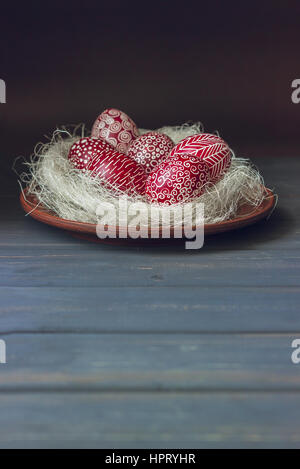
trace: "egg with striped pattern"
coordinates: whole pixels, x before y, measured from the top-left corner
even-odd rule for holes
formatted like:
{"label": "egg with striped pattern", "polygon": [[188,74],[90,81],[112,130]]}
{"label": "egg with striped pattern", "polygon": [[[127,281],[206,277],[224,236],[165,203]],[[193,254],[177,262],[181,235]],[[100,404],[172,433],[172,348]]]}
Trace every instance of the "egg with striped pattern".
{"label": "egg with striped pattern", "polygon": [[221,137],[211,134],[203,133],[190,136],[180,141],[170,152],[170,157],[182,154],[189,154],[195,156],[206,163],[209,169],[210,173],[211,182],[214,183],[218,182],[223,176],[230,166],[231,162],[231,150],[225,141]]}
{"label": "egg with striped pattern", "polygon": [[142,166],[137,163],[136,161],[117,151],[105,141],[93,137],[89,138],[83,138],[73,144],[69,152],[68,158],[72,165],[77,169],[88,174],[93,177],[97,177],[115,188],[127,193],[132,194],[136,193],[142,195],[145,193],[146,174]]}

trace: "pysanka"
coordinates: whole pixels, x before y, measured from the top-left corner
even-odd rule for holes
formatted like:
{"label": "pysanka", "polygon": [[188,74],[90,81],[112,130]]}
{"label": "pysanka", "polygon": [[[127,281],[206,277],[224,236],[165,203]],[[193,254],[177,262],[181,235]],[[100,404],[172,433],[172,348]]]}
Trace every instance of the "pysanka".
{"label": "pysanka", "polygon": [[75,168],[101,180],[112,188],[131,195],[138,194],[147,198],[148,202],[169,205],[188,202],[202,195],[206,188],[220,180],[228,169],[231,163],[231,151],[228,145],[221,137],[211,134],[202,133],[189,136],[175,145],[169,136],[156,131],[150,131],[140,135],[137,125],[127,114],[117,109],[109,108],[102,112],[94,123],[91,137],[83,138],[73,144],[69,153],[69,160]]}

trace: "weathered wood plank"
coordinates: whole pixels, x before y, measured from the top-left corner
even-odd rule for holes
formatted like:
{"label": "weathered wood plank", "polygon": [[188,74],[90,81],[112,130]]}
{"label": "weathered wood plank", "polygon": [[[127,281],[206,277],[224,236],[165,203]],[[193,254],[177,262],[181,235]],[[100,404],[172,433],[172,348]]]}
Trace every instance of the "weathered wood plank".
{"label": "weathered wood plank", "polygon": [[16,246],[13,253],[8,254],[4,247],[0,247],[0,286],[53,286],[57,287],[66,286],[80,287],[101,286],[146,286],[208,286],[299,286],[300,270],[300,252],[283,251],[279,253],[275,251],[240,251],[236,253],[229,251],[204,252],[186,251],[177,252],[159,249],[147,251],[141,249],[133,251],[129,249],[119,250],[117,254],[113,248],[96,250],[94,245],[89,248],[85,245],[83,249],[68,249],[61,247],[49,249],[48,247],[26,248],[22,246]]}
{"label": "weathered wood plank", "polygon": [[231,287],[223,288],[202,286],[201,288],[189,287],[180,288],[176,287],[129,287],[121,289],[117,287],[74,288],[22,287],[0,287],[0,334],[12,332],[93,332],[245,332],[287,332],[292,333],[300,331],[300,316],[299,312],[300,296],[300,288],[295,287],[279,288],[255,287]]}
{"label": "weathered wood plank", "polygon": [[191,390],[300,390],[300,367],[291,362],[292,349],[291,344],[295,336],[285,335],[231,335],[163,334],[45,334],[14,334],[5,336],[7,351],[7,365],[1,365],[0,390],[73,390]]}
{"label": "weathered wood plank", "polygon": [[203,394],[183,393],[86,393],[80,394],[2,394],[0,398],[0,448],[7,448],[188,448],[300,448],[300,434],[299,430],[300,412],[300,394],[238,393],[231,394],[225,393],[220,394],[212,393]]}

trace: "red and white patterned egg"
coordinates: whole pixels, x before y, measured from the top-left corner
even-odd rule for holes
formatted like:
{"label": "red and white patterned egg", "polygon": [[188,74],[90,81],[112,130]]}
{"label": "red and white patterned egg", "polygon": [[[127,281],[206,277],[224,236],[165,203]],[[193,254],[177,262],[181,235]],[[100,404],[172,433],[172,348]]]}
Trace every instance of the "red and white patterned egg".
{"label": "red and white patterned egg", "polygon": [[84,172],[89,172],[92,176],[101,178],[106,182],[112,185],[122,191],[130,194],[134,193],[145,194],[145,185],[147,176],[142,166],[127,156],[117,151],[107,143],[102,140],[94,138],[83,138],[73,144],[69,152],[68,158],[76,169],[82,170]]}
{"label": "red and white patterned egg", "polygon": [[210,172],[207,164],[195,156],[187,154],[179,154],[162,162],[149,176],[146,183],[146,195],[149,201],[153,203],[160,203],[168,205],[175,204],[181,202],[188,202],[199,196],[205,191],[205,186],[210,182]]}
{"label": "red and white patterned egg", "polygon": [[203,133],[187,137],[179,142],[172,150],[170,154],[170,158],[175,155],[188,153],[195,156],[206,162],[210,171],[211,179],[211,183],[217,183],[228,169],[231,163],[231,151],[228,145],[222,138],[212,134],[207,134]]}
{"label": "red and white patterned egg", "polygon": [[138,137],[139,133],[137,126],[128,115],[118,109],[107,109],[100,114],[93,125],[91,136],[96,138],[103,139],[121,153],[127,154],[127,151],[132,141]]}
{"label": "red and white patterned egg", "polygon": [[132,158],[144,167],[146,173],[148,174],[164,160],[168,157],[170,152],[175,144],[167,135],[160,133],[152,131],[142,135],[135,139],[131,144],[128,150],[127,155]]}

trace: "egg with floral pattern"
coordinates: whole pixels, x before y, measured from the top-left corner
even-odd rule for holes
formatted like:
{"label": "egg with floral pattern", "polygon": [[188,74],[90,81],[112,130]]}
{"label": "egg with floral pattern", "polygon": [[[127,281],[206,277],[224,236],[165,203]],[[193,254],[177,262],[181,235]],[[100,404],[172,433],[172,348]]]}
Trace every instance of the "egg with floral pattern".
{"label": "egg with floral pattern", "polygon": [[195,156],[187,154],[180,154],[167,159],[151,172],[146,183],[146,196],[151,203],[158,203],[168,205],[179,203],[188,202],[202,195],[210,181],[210,173],[208,165]]}
{"label": "egg with floral pattern", "polygon": [[93,126],[91,136],[105,141],[115,148],[119,152],[126,154],[131,143],[139,136],[139,132],[137,126],[129,116],[122,111],[116,109],[110,108],[101,113],[96,120]]}

